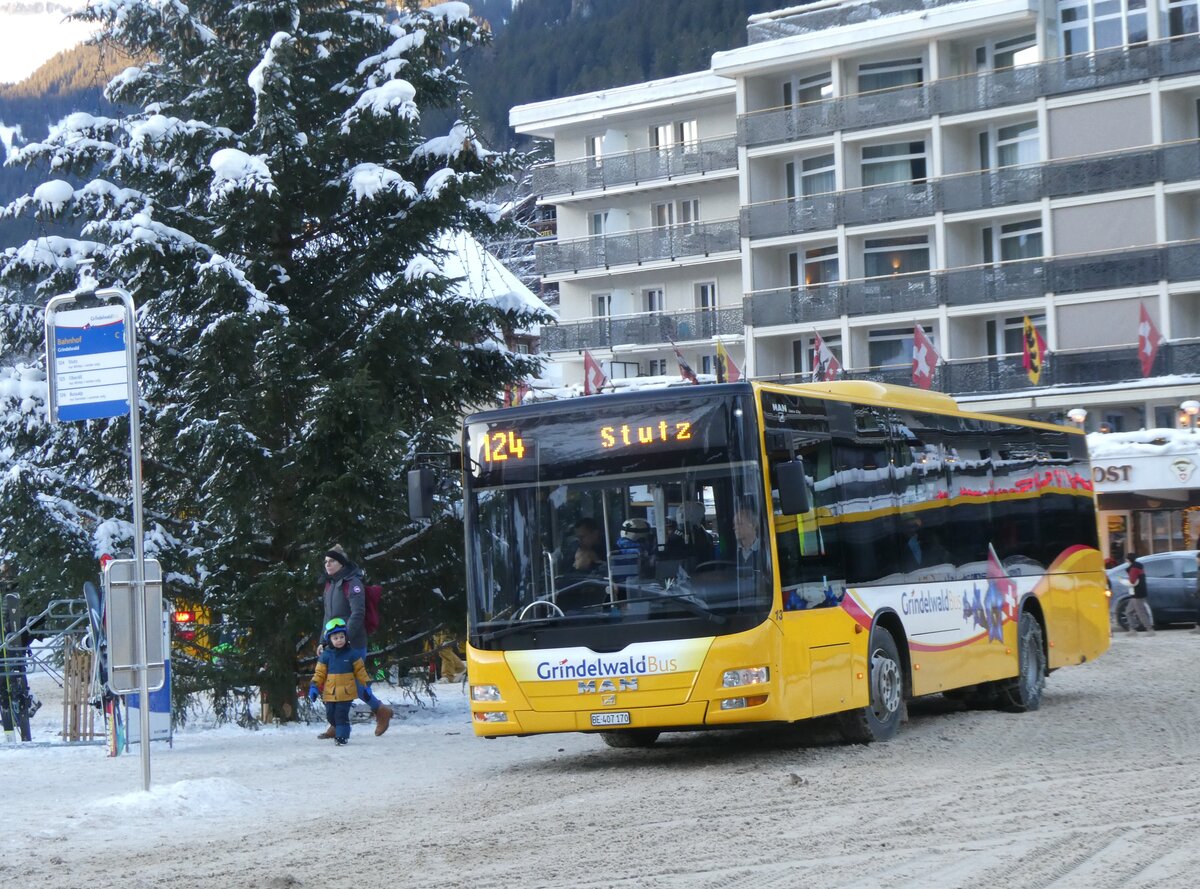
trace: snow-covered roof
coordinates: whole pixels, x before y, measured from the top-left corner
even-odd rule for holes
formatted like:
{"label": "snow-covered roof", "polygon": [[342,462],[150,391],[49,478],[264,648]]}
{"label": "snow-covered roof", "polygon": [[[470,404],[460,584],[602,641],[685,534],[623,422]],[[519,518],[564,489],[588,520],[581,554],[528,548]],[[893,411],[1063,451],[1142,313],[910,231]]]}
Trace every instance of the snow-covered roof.
{"label": "snow-covered roof", "polygon": [[1141,430],[1134,432],[1108,433],[1092,432],[1087,437],[1089,453],[1093,459],[1178,455],[1200,455],[1200,433],[1185,429],[1159,428]]}
{"label": "snow-covered roof", "polygon": [[440,261],[442,275],[457,281],[451,290],[456,296],[484,301],[504,311],[532,310],[554,315],[553,311],[467,231],[445,232],[438,241],[438,247],[446,253]]}
{"label": "snow-covered roof", "polygon": [[706,70],[625,86],[515,106],[509,112],[509,123],[517,132],[550,138],[556,128],[602,118],[607,120],[616,114],[640,113],[648,109],[666,106],[676,108],[683,102],[699,101],[722,97],[734,103],[735,82]]}

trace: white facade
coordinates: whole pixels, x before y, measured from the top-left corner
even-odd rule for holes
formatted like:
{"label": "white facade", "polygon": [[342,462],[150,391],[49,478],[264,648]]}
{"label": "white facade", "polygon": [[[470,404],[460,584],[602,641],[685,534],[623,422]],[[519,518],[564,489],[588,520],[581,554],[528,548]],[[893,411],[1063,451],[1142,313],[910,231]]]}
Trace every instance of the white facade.
{"label": "white facade", "polygon": [[[1175,423],[1176,405],[1200,391],[1200,16],[1196,0],[1158,0],[1143,8],[1124,0],[878,0],[816,4],[750,19],[749,46],[716,54],[708,72],[513,108],[510,120],[518,132],[553,140],[555,162],[538,170],[534,182],[559,216],[558,240],[538,253],[544,279],[560,288],[560,325],[542,338],[566,381],[582,379],[582,350],[650,375],[676,368],[672,340],[696,371],[708,370],[718,337],[745,372],[759,378],[806,379],[811,375],[813,332],[820,332],[852,377],[909,383],[913,325],[920,324],[942,356],[935,387],[982,409],[1054,419],[1073,407],[1087,407],[1091,429],[1104,422],[1116,430]],[[1030,317],[1051,351],[1047,369],[1035,386],[1022,369],[1022,321]],[[1143,307],[1164,340],[1149,376],[1143,378],[1136,351]]]}

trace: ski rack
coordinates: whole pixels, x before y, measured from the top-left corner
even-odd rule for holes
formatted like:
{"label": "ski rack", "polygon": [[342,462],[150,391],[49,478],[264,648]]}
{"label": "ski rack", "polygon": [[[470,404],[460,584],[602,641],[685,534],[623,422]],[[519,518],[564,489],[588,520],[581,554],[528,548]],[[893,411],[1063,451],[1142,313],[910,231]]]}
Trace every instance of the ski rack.
{"label": "ski rack", "polygon": [[51,648],[58,647],[67,636],[85,636],[88,632],[88,607],[85,599],[81,598],[51,600],[43,611],[36,615],[26,618],[20,626],[4,635],[2,649],[9,653],[9,657],[0,657],[0,678],[14,678],[17,670],[24,671],[27,659],[56,679],[60,686],[62,677],[49,663],[35,654],[32,648],[24,645],[23,640],[26,633],[36,633],[42,640],[42,647]]}

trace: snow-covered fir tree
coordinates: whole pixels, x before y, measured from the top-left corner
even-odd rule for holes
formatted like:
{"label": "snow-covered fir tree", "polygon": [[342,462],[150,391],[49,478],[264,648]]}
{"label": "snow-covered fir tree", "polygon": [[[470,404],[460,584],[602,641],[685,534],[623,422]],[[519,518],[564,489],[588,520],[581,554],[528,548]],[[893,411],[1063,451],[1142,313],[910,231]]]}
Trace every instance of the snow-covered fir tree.
{"label": "snow-covered fir tree", "polygon": [[[17,570],[27,596],[76,595],[102,552],[131,547],[127,419],[49,425],[46,412],[42,317],[51,295],[114,286],[130,290],[137,305],[147,554],[163,562],[170,596],[206,607],[234,647],[221,658],[215,686],[261,683],[277,707],[294,700],[296,658],[321,618],[316,582],[324,550],[338,541],[385,591],[383,638],[398,655],[440,620],[461,624],[461,527],[450,515],[425,527],[407,518],[406,475],[420,452],[442,450],[463,410],[494,402],[502,387],[536,372],[536,361],[505,348],[503,333],[539,320],[535,309],[458,297],[439,270],[438,235],[450,229],[491,233],[498,213],[484,198],[511,175],[515,159],[485,150],[474,133],[454,52],[485,37],[462,2],[403,12],[370,0],[197,0],[94,0],[82,15],[104,25],[103,40],[144,61],[113,79],[106,94],[129,113],[111,119],[79,111],[58,122],[44,142],[23,146],[9,161],[46,170],[46,182],[2,212],[83,223],[80,238],[39,238],[0,256],[0,283],[4,288],[0,380],[0,555]],[[421,135],[422,110],[450,108],[459,118],[447,134]],[[458,610],[438,613],[447,598]]]}

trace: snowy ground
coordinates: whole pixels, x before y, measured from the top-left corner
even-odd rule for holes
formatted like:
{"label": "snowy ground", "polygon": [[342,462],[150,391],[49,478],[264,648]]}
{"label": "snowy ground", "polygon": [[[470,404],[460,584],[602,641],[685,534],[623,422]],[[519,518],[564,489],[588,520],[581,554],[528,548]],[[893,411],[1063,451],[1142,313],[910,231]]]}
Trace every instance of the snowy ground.
{"label": "snowy ground", "polygon": [[[1052,675],[1041,711],[1028,715],[951,711],[938,699],[916,708],[894,742],[866,747],[830,744],[827,729],[673,735],[649,750],[611,750],[594,737],[569,735],[487,741],[472,736],[461,687],[443,686],[434,712],[406,707],[383,738],[359,724],[345,749],[316,739],[314,727],[188,730],[177,735],[174,748],[153,744],[153,790],[144,794],[138,754],[108,760],[99,747],[18,745],[0,749],[0,783],[9,801],[0,852],[0,885],[15,887],[469,887],[925,887],[1191,888],[1200,869],[1196,822],[1200,815],[1200,711],[1195,690],[1200,669],[1200,637],[1177,629],[1147,639],[1118,636],[1102,659]],[[52,741],[62,717],[44,676],[36,686],[47,704],[37,716],[39,741]]]}

